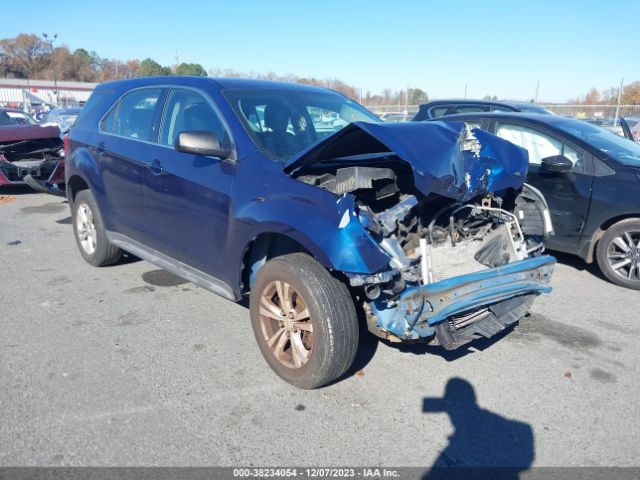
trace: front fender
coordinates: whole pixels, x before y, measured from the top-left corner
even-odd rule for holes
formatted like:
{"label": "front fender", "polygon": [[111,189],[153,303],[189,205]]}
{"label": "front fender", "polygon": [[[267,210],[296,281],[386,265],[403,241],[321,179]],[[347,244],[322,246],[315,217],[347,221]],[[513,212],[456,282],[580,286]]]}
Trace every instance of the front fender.
{"label": "front fender", "polygon": [[293,239],[305,248],[326,268],[340,271],[356,273],[374,273],[387,267],[389,260],[388,256],[370,236],[357,219],[353,197],[349,195],[338,197],[310,186],[323,195],[304,196],[292,194],[271,195],[264,198],[256,198],[236,213],[236,219],[230,233],[229,244],[234,246],[233,257],[240,263],[248,245],[259,235],[265,233],[277,233]]}

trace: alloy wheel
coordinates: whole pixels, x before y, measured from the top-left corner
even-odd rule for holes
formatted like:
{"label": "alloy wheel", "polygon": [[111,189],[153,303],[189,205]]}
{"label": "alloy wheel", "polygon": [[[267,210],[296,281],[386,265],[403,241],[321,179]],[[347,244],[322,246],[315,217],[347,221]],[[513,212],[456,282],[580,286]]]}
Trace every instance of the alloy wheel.
{"label": "alloy wheel", "polygon": [[97,233],[94,222],[93,213],[88,205],[83,203],[78,206],[76,213],[76,230],[80,245],[87,254],[91,255],[95,252],[97,244]]}
{"label": "alloy wheel", "polygon": [[277,280],[269,283],[261,294],[259,311],[261,332],[268,347],[277,360],[287,368],[298,369],[306,365],[311,357],[313,346],[313,326],[307,305],[301,295],[287,282]]}
{"label": "alloy wheel", "polygon": [[640,231],[624,231],[621,235],[614,237],[608,246],[607,251],[607,260],[612,270],[619,276],[627,280],[634,281],[640,280]]}

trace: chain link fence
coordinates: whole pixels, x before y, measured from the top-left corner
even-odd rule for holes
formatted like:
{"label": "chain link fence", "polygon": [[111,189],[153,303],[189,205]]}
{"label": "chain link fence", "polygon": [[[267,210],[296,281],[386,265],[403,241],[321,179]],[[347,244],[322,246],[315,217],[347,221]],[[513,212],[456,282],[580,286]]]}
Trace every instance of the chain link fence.
{"label": "chain link fence", "polygon": [[604,105],[578,105],[556,104],[543,104],[540,105],[556,114],[569,117],[595,120],[600,119],[604,120],[611,119],[618,117],[636,119],[640,120],[640,105],[618,105],[614,104]]}

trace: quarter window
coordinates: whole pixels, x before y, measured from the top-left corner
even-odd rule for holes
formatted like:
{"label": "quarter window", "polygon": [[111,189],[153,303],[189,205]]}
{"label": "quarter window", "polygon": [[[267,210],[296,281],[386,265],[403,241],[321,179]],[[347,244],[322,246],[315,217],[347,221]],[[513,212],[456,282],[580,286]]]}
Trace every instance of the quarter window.
{"label": "quarter window", "polygon": [[214,133],[221,144],[228,143],[229,139],[222,121],[208,101],[200,94],[190,90],[176,89],[171,91],[167,100],[160,132],[160,143],[169,146],[174,146],[179,133],[189,131],[208,131]]}
{"label": "quarter window", "polygon": [[102,121],[101,127],[103,132],[110,133],[121,136],[147,141],[150,139],[151,129],[153,123],[155,108],[162,89],[144,89],[134,91],[124,96]]}
{"label": "quarter window", "polygon": [[563,155],[573,162],[573,171],[578,171],[584,169],[584,162],[582,154],[573,148],[557,139],[540,131],[520,125],[513,124],[499,123],[496,130],[496,135],[526,149],[529,154],[529,163],[535,165],[540,165],[543,158],[559,155]]}
{"label": "quarter window", "polygon": [[446,114],[450,107],[450,106],[446,105],[445,106],[441,106],[432,108],[431,111],[431,117],[433,118],[437,118],[442,116]]}

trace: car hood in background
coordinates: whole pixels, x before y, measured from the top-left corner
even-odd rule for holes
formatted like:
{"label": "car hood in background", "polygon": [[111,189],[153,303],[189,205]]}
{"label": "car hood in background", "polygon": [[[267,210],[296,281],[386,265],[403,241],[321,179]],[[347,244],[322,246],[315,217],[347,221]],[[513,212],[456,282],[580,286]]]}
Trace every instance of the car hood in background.
{"label": "car hood in background", "polygon": [[528,154],[526,150],[482,130],[470,128],[462,122],[405,122],[392,124],[355,122],[323,140],[314,144],[287,162],[284,167],[285,173],[294,173],[304,167],[344,157],[385,152],[392,152],[411,166],[416,188],[425,195],[435,193],[449,198],[466,201],[484,193],[498,191],[508,188],[518,189],[524,184],[528,168]]}
{"label": "car hood in background", "polygon": [[14,142],[28,140],[54,138],[59,137],[60,133],[58,126],[52,125],[44,126],[36,124],[22,124],[20,125],[10,125],[0,127],[0,142]]}

